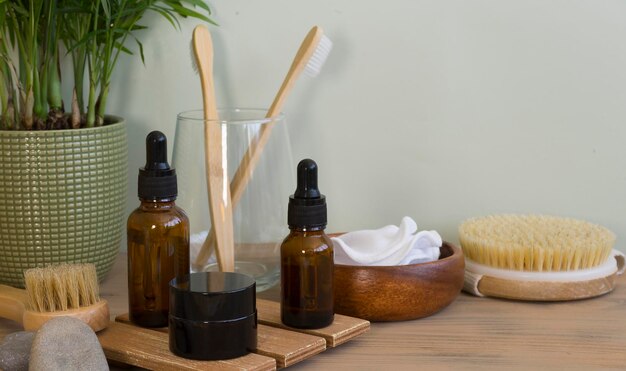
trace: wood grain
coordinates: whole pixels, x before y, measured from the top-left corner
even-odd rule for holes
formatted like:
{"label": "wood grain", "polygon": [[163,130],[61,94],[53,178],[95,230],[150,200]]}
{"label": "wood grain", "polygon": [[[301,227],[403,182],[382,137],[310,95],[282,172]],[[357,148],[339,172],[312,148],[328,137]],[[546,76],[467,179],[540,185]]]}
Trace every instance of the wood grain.
{"label": "wood grain", "polygon": [[235,359],[215,361],[200,361],[187,359],[179,357],[170,352],[168,342],[168,335],[162,332],[145,329],[121,323],[111,322],[108,328],[98,333],[98,337],[107,359],[134,366],[155,370],[272,370],[276,369],[275,359],[252,353]]}
{"label": "wood grain", "polygon": [[26,290],[20,289],[5,285],[0,285],[0,318],[6,318],[21,324],[23,323],[23,316],[26,311],[28,299]]}
{"label": "wood grain", "polygon": [[[290,366],[312,356],[323,352],[326,348],[326,341],[320,337],[289,331],[260,324],[257,330],[258,343],[256,353],[276,359],[275,360],[279,368]],[[116,317],[116,321],[121,323],[130,324],[129,315],[126,313]],[[151,330],[167,333],[169,329],[167,327],[153,329]]]}
{"label": "wood grain", "polygon": [[103,299],[92,305],[71,310],[52,312],[40,312],[28,311],[24,312],[23,322],[25,330],[34,331],[38,329],[49,320],[57,317],[68,316],[79,319],[91,327],[96,332],[100,331],[106,327],[109,323],[110,312],[109,311],[108,302]]}
{"label": "wood grain", "polygon": [[441,258],[433,262],[396,266],[365,266],[335,265],[335,312],[372,321],[395,321],[422,318],[433,314],[450,304],[459,294],[463,285],[464,275],[464,259],[461,249],[445,241],[441,249]]}
{"label": "wood grain", "polygon": [[[462,293],[446,308],[432,316],[413,321],[373,323],[368,334],[301,362],[295,366],[299,371],[316,370],[412,370],[416,369],[449,370],[578,370],[623,369],[626,361],[626,275],[616,277],[614,292],[595,298],[577,301],[548,303],[511,301],[502,299],[481,298]],[[126,255],[121,253],[111,272],[101,286],[101,295],[109,301],[110,309],[113,314],[128,312],[127,292]],[[0,319],[0,337],[19,330],[20,326],[12,321]],[[257,295],[261,298],[278,301],[281,289],[277,286]]]}
{"label": "wood grain", "polygon": [[52,312],[38,312],[27,309],[28,296],[26,290],[4,285],[0,285],[0,318],[7,318],[20,324],[28,331],[35,331],[52,318],[63,316],[69,316],[79,319],[87,324],[95,331],[99,331],[106,327],[109,322],[109,308],[106,300],[102,300],[92,305],[69,310]]}
{"label": "wood grain", "polygon": [[327,327],[319,329],[297,329],[289,327],[283,324],[280,317],[280,303],[261,299],[257,299],[258,321],[263,324],[271,326],[309,334],[325,338],[327,347],[335,347],[344,343],[370,330],[370,325],[369,321],[337,314],[335,314],[333,323]]}
{"label": "wood grain", "polygon": [[[481,297],[492,297],[518,300],[539,301],[561,301],[585,299],[603,295],[613,290],[615,286],[616,277],[624,273],[625,255],[617,250],[613,250],[609,259],[616,259],[617,273],[609,260],[600,267],[596,267],[597,278],[584,280],[572,280],[568,281],[558,280],[551,280],[546,276],[542,281],[535,276],[535,280],[524,279],[520,272],[512,271],[506,277],[496,270],[495,273],[487,271],[485,267],[474,263],[468,262],[465,272],[463,289],[469,293]],[[561,274],[565,277],[578,277],[576,270],[569,272],[555,272],[550,274]]]}
{"label": "wood grain", "polygon": [[259,343],[257,353],[276,359],[277,364],[279,368],[291,366],[297,363],[322,352],[326,349],[326,342],[323,338],[306,334],[284,330],[260,324],[258,339]]}
{"label": "wood grain", "polygon": [[509,299],[543,301],[560,301],[584,299],[605,294],[613,290],[615,281],[616,273],[609,276],[581,282],[541,282],[519,281],[509,280],[487,276],[482,276],[478,283],[478,291],[485,296],[498,297]]}

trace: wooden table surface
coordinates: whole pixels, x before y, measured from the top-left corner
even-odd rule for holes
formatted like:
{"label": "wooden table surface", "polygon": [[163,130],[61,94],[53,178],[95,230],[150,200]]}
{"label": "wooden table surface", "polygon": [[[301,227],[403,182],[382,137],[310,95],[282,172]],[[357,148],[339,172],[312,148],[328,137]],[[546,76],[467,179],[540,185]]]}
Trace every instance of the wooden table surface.
{"label": "wooden table surface", "polygon": [[[615,291],[602,297],[581,301],[557,303],[530,303],[473,297],[463,293],[450,306],[430,317],[412,321],[372,324],[370,332],[336,348],[324,352],[292,367],[292,369],[312,370],[383,369],[525,369],[578,369],[593,370],[601,368],[626,369],[626,276],[620,276]],[[120,254],[113,269],[101,286],[101,295],[110,302],[112,316],[127,312],[126,255]],[[0,337],[20,329],[14,322],[0,319]],[[261,298],[277,300],[279,291],[277,287],[259,294]]]}

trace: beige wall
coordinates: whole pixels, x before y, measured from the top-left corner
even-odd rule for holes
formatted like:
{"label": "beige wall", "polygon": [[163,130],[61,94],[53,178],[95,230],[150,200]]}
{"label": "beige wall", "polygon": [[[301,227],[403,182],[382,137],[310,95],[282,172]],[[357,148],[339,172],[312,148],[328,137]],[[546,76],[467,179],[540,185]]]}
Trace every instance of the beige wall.
{"label": "beige wall", "polygon": [[[544,213],[582,218],[605,225],[618,234],[618,247],[626,251],[626,163],[626,1],[495,1],[421,1],[275,0],[253,1],[211,1],[219,27],[212,28],[215,46],[218,102],[223,106],[268,107],[302,38],[313,24],[323,26],[335,46],[320,76],[300,79],[284,110],[287,115],[295,161],[306,156],[316,159],[320,167],[320,187],[329,199],[329,231],[345,231],[399,223],[402,216],[411,215],[421,228],[438,229],[446,240],[457,241],[456,227],[465,218],[493,213]],[[145,22],[154,29],[142,36],[146,52],[146,68],[138,59],[124,58],[113,84],[110,111],[128,118],[130,143],[130,176],[128,212],[136,205],[136,171],[143,161],[143,138],[151,129],[161,129],[173,140],[176,113],[201,107],[200,89],[190,63],[189,40],[195,21],[185,21],[181,32],[173,31],[167,22],[153,17]]]}

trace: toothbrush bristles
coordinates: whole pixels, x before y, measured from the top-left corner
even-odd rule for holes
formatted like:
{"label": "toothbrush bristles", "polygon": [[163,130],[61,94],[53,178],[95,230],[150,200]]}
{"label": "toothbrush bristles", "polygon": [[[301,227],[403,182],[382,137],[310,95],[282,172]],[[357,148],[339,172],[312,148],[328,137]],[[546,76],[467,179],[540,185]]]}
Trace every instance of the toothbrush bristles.
{"label": "toothbrush bristles", "polygon": [[322,35],[318,44],[313,54],[307,64],[304,70],[305,74],[311,77],[317,76],[320,72],[332,48],[332,42],[326,35]]}
{"label": "toothbrush bristles", "polygon": [[[333,45],[331,40],[326,35],[322,35],[318,44],[313,54],[306,65],[304,71],[305,74],[311,77],[315,77],[319,74],[329,55]],[[199,71],[193,46],[193,41],[192,41],[189,48],[190,52],[191,66],[194,72],[198,75]]]}

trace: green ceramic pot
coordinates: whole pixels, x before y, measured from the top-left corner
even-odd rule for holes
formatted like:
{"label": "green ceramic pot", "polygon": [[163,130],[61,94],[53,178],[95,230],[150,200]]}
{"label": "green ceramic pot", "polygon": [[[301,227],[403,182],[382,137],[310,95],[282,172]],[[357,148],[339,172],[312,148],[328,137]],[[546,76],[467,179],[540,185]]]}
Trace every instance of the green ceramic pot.
{"label": "green ceramic pot", "polygon": [[23,288],[23,271],[32,267],[64,262],[90,262],[96,265],[99,279],[103,278],[111,268],[119,249],[122,235],[127,189],[127,138],[125,120],[109,115],[106,120],[110,124],[95,128],[42,131],[0,131],[0,283]]}

